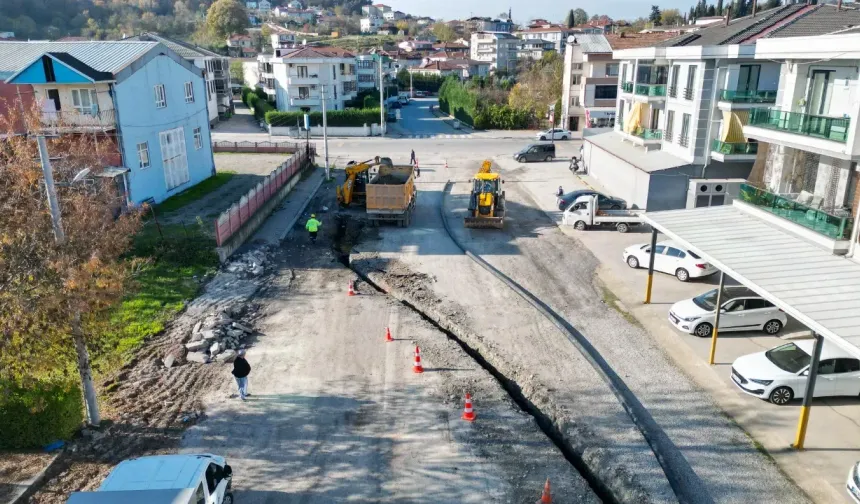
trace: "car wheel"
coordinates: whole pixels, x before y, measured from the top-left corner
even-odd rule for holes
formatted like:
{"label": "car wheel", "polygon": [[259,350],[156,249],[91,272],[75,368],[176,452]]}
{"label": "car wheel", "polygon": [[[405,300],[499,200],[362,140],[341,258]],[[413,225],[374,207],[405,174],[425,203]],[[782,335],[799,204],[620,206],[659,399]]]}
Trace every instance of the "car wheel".
{"label": "car wheel", "polygon": [[542,141],[546,141],[546,137],[545,136],[541,136],[540,139]]}
{"label": "car wheel", "polygon": [[639,263],[638,259],[634,256],[630,255],[627,259],[627,263],[629,267],[635,269],[639,268]]}
{"label": "car wheel", "polygon": [[616,204],[614,205],[612,205],[610,209],[613,210],[621,210],[621,206]]}
{"label": "car wheel", "polygon": [[676,272],[675,275],[678,280],[682,282],[687,282],[689,279],[689,274],[687,270],[683,268],[679,268]]}
{"label": "car wheel", "polygon": [[552,156],[548,156],[545,158],[545,162],[551,162],[553,160]]}
{"label": "car wheel", "polygon": [[517,160],[520,163],[525,163],[525,157],[520,156]]}
{"label": "car wheel", "polygon": [[570,140],[570,137],[568,136],[564,136],[560,139],[565,140]]}
{"label": "car wheel", "polygon": [[782,327],[782,323],[778,320],[774,319],[767,322],[763,327],[764,332],[770,335],[775,335],[781,331]]}
{"label": "car wheel", "polygon": [[223,498],[222,503],[223,504],[233,504],[234,501],[232,493],[226,493]]}
{"label": "car wheel", "polygon": [[617,231],[621,233],[627,233],[629,230],[629,225],[626,223],[618,223],[616,227]]}
{"label": "car wheel", "polygon": [[713,326],[709,323],[701,323],[694,328],[694,335],[701,338],[711,337],[713,332]]}
{"label": "car wheel", "polygon": [[580,220],[581,221],[576,221],[573,228],[579,231],[584,231],[586,228],[586,224],[585,222]]}
{"label": "car wheel", "polygon": [[782,386],[774,389],[769,395],[768,400],[772,403],[778,405],[784,405],[790,402],[793,398],[793,391],[788,387]]}

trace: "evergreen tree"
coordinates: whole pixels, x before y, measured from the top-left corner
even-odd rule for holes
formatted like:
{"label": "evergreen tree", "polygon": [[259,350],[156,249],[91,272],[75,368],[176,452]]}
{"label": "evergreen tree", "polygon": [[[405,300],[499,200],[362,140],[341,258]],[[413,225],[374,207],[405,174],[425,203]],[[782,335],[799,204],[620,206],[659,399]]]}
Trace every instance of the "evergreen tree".
{"label": "evergreen tree", "polygon": [[707,16],[716,16],[716,10],[713,4],[707,7]]}
{"label": "evergreen tree", "polygon": [[716,15],[720,16],[723,15],[723,0],[717,0],[716,9],[715,7],[716,12]]}
{"label": "evergreen tree", "polygon": [[694,8],[692,7],[691,6],[688,16],[688,22],[692,22],[695,21],[696,17]]}
{"label": "evergreen tree", "polygon": [[649,16],[649,21],[655,26],[661,26],[661,22],[662,14],[660,8],[656,5],[652,5],[651,12]]}
{"label": "evergreen tree", "polygon": [[565,23],[568,28],[572,28],[576,23],[576,18],[573,9],[571,9],[568,14],[566,18]]}

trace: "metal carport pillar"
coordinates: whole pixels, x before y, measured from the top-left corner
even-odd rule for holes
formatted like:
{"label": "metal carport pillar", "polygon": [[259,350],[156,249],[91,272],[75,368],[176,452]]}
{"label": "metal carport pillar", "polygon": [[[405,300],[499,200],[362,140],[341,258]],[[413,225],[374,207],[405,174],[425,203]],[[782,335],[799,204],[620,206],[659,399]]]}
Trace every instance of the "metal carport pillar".
{"label": "metal carport pillar", "polygon": [[823,337],[816,333],[814,336],[815,340],[813,348],[813,353],[811,363],[808,372],[808,380],[806,385],[806,389],[801,408],[801,412],[798,423],[795,442],[791,445],[795,450],[803,450],[815,384],[817,376],[820,359],[823,343]]}
{"label": "metal carport pillar", "polygon": [[652,232],[649,259],[648,273],[645,299],[644,304],[650,304],[651,300],[651,296],[653,279],[655,258],[655,252],[658,230],[652,227]]}
{"label": "metal carport pillar", "polygon": [[714,366],[716,348],[718,336],[718,328],[720,321],[722,302],[722,294],[724,287],[725,273],[720,270],[720,278],[715,305],[715,316],[714,325],[712,331],[712,337],[709,358],[709,364]]}

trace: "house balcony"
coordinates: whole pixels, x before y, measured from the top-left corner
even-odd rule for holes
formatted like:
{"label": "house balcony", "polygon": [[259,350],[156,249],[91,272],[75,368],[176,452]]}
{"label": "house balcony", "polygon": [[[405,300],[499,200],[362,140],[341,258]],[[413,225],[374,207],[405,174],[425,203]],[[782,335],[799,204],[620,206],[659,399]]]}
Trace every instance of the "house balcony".
{"label": "house balcony", "polygon": [[648,102],[661,101],[665,100],[667,88],[666,84],[635,84],[634,89],[634,99],[637,101],[644,101]]}
{"label": "house balcony", "polygon": [[758,142],[724,142],[717,139],[713,139],[711,147],[711,158],[721,162],[732,161],[755,161],[758,150]]}
{"label": "house balcony", "polygon": [[310,74],[302,76],[295,74],[289,74],[288,77],[288,85],[301,85],[306,86],[319,84],[320,82],[318,75],[314,74]]}
{"label": "house balcony", "polygon": [[319,96],[310,96],[306,97],[298,96],[290,96],[290,105],[295,107],[312,106],[321,106],[321,100]]}
{"label": "house balcony", "polygon": [[622,93],[631,94],[632,94],[634,90],[634,86],[633,82],[626,81],[628,82],[622,82],[620,86],[621,88]]}
{"label": "house balcony", "polygon": [[824,209],[816,207],[814,197],[809,203],[801,201],[803,194],[776,194],[744,182],[740,187],[739,195],[734,202],[736,206],[749,213],[776,224],[829,249],[836,254],[844,254],[849,248],[854,219],[850,211],[843,209]]}
{"label": "house balcony", "polygon": [[115,130],[117,126],[115,110],[111,109],[94,112],[72,109],[68,110],[53,112],[43,112],[41,116],[41,126],[45,130],[62,133],[105,131]]}
{"label": "house balcony", "polygon": [[744,110],[754,108],[772,106],[776,101],[777,95],[777,91],[752,91],[720,90],[718,96],[718,106],[720,110],[728,111],[735,110]]}
{"label": "house balcony", "polygon": [[645,147],[650,150],[654,148],[659,148],[662,142],[663,135],[663,131],[658,129],[648,129],[639,127],[633,133],[622,132],[622,135],[633,144]]}
{"label": "house balcony", "polygon": [[847,117],[832,117],[784,111],[777,109],[751,109],[748,124],[744,126],[743,133],[746,138],[753,138],[761,142],[765,142],[844,159],[851,158],[851,143],[848,139],[852,118]]}

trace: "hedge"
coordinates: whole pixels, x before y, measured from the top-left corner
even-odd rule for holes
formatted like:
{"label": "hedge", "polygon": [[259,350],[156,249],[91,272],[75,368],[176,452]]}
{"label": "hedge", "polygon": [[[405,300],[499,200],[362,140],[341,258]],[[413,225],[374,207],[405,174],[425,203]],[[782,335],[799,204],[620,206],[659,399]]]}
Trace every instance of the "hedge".
{"label": "hedge", "polygon": [[507,105],[489,105],[481,109],[477,114],[475,118],[475,127],[481,129],[500,129],[504,130],[527,129],[531,123],[534,114],[527,110],[513,108]]}
{"label": "hedge", "polygon": [[0,423],[3,427],[0,439],[0,449],[17,449],[42,447],[56,440],[70,438],[83,422],[83,408],[80,389],[72,382],[59,383],[38,381],[25,387],[20,384],[7,381],[0,381]]}
{"label": "hedge", "polygon": [[259,96],[262,90],[257,90],[252,92],[247,95],[248,107],[252,109],[254,117],[258,120],[263,120],[267,112],[275,110],[275,108],[267,99],[267,98],[263,92],[264,97],[262,98]]}
{"label": "hedge", "polygon": [[[378,107],[369,109],[352,109],[340,111],[327,111],[327,125],[333,127],[359,127],[368,124],[379,123],[380,115],[380,110]],[[292,127],[298,125],[303,125],[304,112],[288,112],[270,111],[265,114],[266,122],[272,126],[279,126]],[[309,112],[311,126],[322,126],[322,112]]]}
{"label": "hedge", "polygon": [[249,96],[254,93],[254,90],[246,86],[243,86],[241,90],[241,94],[242,102],[247,106],[250,108],[249,100]]}
{"label": "hedge", "polygon": [[455,118],[468,125],[475,126],[475,117],[478,111],[479,100],[477,94],[470,91],[456,78],[448,78],[443,83],[439,89],[439,107],[442,111],[454,116]]}

